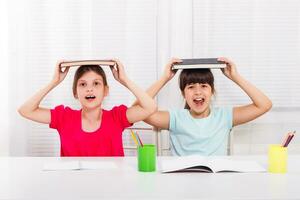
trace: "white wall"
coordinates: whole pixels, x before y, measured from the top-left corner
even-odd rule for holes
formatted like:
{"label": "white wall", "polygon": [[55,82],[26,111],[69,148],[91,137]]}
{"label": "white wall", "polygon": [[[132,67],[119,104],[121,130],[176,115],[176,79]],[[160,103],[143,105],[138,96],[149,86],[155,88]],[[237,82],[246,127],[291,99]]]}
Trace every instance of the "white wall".
{"label": "white wall", "polygon": [[[300,109],[279,109],[273,108],[272,111],[252,122],[236,127],[233,132],[232,138],[231,153],[236,155],[253,154],[267,154],[268,144],[277,144],[282,142],[286,133],[296,130],[299,132],[300,128],[299,118],[300,114]],[[300,138],[297,133],[289,145],[289,154],[300,154]]]}
{"label": "white wall", "polygon": [[[233,154],[248,154],[265,153],[268,143],[279,142],[285,133],[292,130],[300,131],[298,117],[300,113],[300,85],[298,80],[300,72],[299,50],[300,2],[296,0],[288,0],[284,3],[278,0],[249,0],[245,1],[233,0],[228,1],[218,0],[165,0],[93,1],[48,0],[42,1],[29,0],[24,2],[15,0],[1,0],[0,5],[0,25],[5,28],[0,32],[0,51],[2,79],[0,107],[1,105],[0,155],[58,155],[59,145],[57,134],[46,126],[30,122],[20,117],[16,111],[19,105],[50,79],[56,59],[65,58],[119,57],[128,66],[129,74],[144,90],[161,75],[165,65],[172,56],[181,58],[227,56],[233,59],[238,65],[239,72],[265,92],[274,101],[274,107],[270,113],[252,122],[234,129],[232,150]],[[236,105],[248,103],[250,99],[219,72],[215,72],[217,95],[215,105]],[[180,108],[184,105],[178,86],[178,74],[159,93],[157,100],[161,109]],[[76,106],[70,91],[71,74],[66,84],[50,95],[42,104],[52,106],[60,102]],[[129,105],[134,99],[119,85],[112,83],[112,95],[106,103],[107,107],[122,102]],[[289,149],[293,152],[300,153],[300,140],[296,136]],[[160,143],[164,149],[169,147],[168,134],[162,134]],[[126,146],[132,145],[132,140],[123,140]]]}
{"label": "white wall", "polygon": [[[8,67],[8,30],[5,28],[0,30],[0,49],[1,71],[1,80],[0,89],[1,93],[0,108],[2,115],[0,119],[0,125],[1,129],[0,134],[0,156],[3,155],[8,155],[9,153],[9,121],[10,123],[9,117],[7,114],[9,109],[8,108],[8,104],[9,98],[7,94],[8,94],[10,82],[9,81],[8,70],[7,65]],[[8,25],[7,1],[0,1],[0,23],[1,27],[7,27]]]}
{"label": "white wall", "polygon": [[[169,9],[170,27],[169,38],[172,42],[169,47],[170,56],[189,57],[210,57],[227,56],[237,63],[237,70],[247,79],[267,94],[273,102],[273,108],[270,112],[254,121],[234,128],[231,152],[235,154],[265,154],[269,143],[279,143],[287,132],[295,130],[300,131],[300,121],[297,117],[300,113],[300,88],[299,79],[300,71],[298,58],[300,54],[299,47],[300,1],[290,0],[285,2],[269,0],[261,1],[244,1],[232,0],[228,1],[216,0],[205,0],[203,1],[187,1],[175,2]],[[247,104],[251,101],[244,92],[221,73],[214,70],[217,95],[214,104],[218,106],[228,105],[233,106]],[[183,107],[183,101],[180,95],[177,78],[176,76],[161,92],[158,99],[163,109]],[[300,139],[295,139],[291,142],[289,150],[293,153],[300,153]],[[164,149],[169,149],[168,134],[162,135]],[[167,155],[169,150],[164,151]]]}
{"label": "white wall", "polygon": [[[152,81],[157,79],[156,56],[156,1],[148,0],[141,1],[137,0],[125,1],[121,0],[113,1],[108,0],[94,1],[47,0],[43,1],[28,0],[23,2],[12,0],[9,4],[9,16],[10,22],[8,27],[10,43],[8,56],[11,61],[8,66],[10,78],[15,81],[9,88],[8,95],[11,99],[8,114],[11,118],[13,123],[9,130],[10,144],[10,155],[17,156],[58,156],[60,148],[58,133],[44,124],[39,124],[22,118],[16,111],[19,106],[52,78],[55,64],[60,59],[72,60],[85,59],[119,58],[124,65],[127,75],[142,88],[146,88]],[[62,104],[75,108],[79,108],[78,102],[74,98],[71,91],[74,72],[77,68],[71,68],[65,80],[45,97],[40,105],[49,108]],[[104,109],[109,109],[116,105],[124,104],[130,107],[135,99],[132,93],[123,86],[113,79],[111,71],[107,68],[103,68],[107,76],[110,89],[109,96],[105,98],[103,105]],[[140,133],[145,142],[151,142],[155,139],[153,134]],[[125,146],[134,146],[130,136],[125,133],[123,139]]]}

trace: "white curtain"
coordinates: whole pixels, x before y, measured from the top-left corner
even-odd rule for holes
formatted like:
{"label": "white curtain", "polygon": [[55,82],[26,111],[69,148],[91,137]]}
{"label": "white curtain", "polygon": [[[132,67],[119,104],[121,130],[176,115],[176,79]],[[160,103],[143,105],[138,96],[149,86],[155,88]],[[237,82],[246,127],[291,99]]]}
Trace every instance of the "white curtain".
{"label": "white curtain", "polygon": [[[266,152],[267,144],[280,142],[283,134],[292,130],[300,130],[300,121],[298,117],[300,113],[300,84],[299,79],[300,71],[299,62],[300,48],[300,13],[300,2],[296,0],[290,0],[283,2],[279,0],[267,0],[263,1],[253,0],[244,1],[234,0],[225,1],[219,0],[196,0],[192,1],[163,1],[159,3],[158,32],[158,59],[164,61],[159,63],[160,68],[168,61],[162,60],[171,57],[187,58],[194,57],[214,57],[225,56],[231,58],[237,65],[238,71],[247,79],[268,95],[273,100],[273,109],[263,116],[249,123],[235,128],[234,141],[234,148],[230,151],[239,154],[258,154]],[[217,94],[213,103],[218,106],[228,105],[233,106],[247,104],[251,101],[246,94],[235,84],[224,76],[219,70],[214,70]],[[163,89],[158,98],[159,106],[165,109],[184,107],[184,102],[179,91],[178,74]],[[290,148],[291,152],[300,153],[300,140],[296,139]],[[169,146],[168,134],[162,134],[162,148],[168,150]]]}
{"label": "white curtain", "polygon": [[[268,94],[272,98],[275,109],[288,108],[300,109],[300,85],[298,79],[300,72],[300,62],[298,58],[300,54],[299,26],[300,24],[300,2],[296,0],[289,0],[284,3],[278,0],[256,1],[245,1],[231,0],[229,1],[215,0],[193,1],[161,1],[159,9],[161,17],[158,22],[167,33],[158,32],[159,45],[162,43],[167,44],[162,47],[170,53],[162,57],[212,57],[225,56],[231,58],[237,65],[238,71],[247,79]],[[217,94],[215,104],[220,105],[236,105],[248,103],[249,99],[240,89],[221,74],[220,70],[213,70],[215,75]],[[166,88],[165,93],[161,95],[164,103],[171,96],[177,99],[178,93],[173,91],[178,84],[176,77],[170,84],[169,94]],[[183,105],[183,101],[171,102],[172,106],[177,107]],[[165,106],[170,107],[170,103],[165,103]],[[160,52],[157,57],[161,57]]]}
{"label": "white curtain", "polygon": [[[60,144],[58,134],[47,126],[28,121],[22,118],[16,113],[16,109],[28,98],[51,80],[57,59],[95,59],[118,58],[123,62],[128,76],[136,82],[140,87],[144,88],[157,78],[156,59],[156,2],[151,0],[141,1],[137,0],[125,1],[121,0],[115,1],[104,0],[98,1],[91,0],[87,1],[54,0],[44,1],[32,0],[30,1],[9,1],[10,39],[9,70],[14,83],[10,87],[9,96],[14,100],[10,102],[9,114],[13,120],[10,125],[11,155],[33,155],[46,156],[59,155]],[[72,97],[72,80],[75,69],[71,69],[65,81],[51,92],[42,103],[44,107],[52,108],[57,105],[64,104],[72,107],[79,108],[78,102]],[[110,95],[105,99],[104,108],[109,109],[114,105],[125,104],[129,107],[135,98],[127,89],[113,79],[110,70],[105,69],[110,87]],[[124,137],[124,145],[130,145],[132,141]],[[144,138],[145,142],[152,139],[152,134],[148,138]]]}
{"label": "white curtain", "polygon": [[[233,0],[227,1],[217,0],[207,1],[194,1],[193,12],[194,41],[193,54],[196,57],[214,57],[220,55],[231,57],[236,62],[238,71],[249,80],[268,94],[272,100],[275,107],[279,107],[300,108],[300,85],[298,80],[300,73],[299,62],[300,48],[299,32],[300,18],[300,2],[296,0],[288,0],[283,3],[281,0],[253,1],[243,1]],[[228,80],[219,72],[216,76],[218,97],[217,95],[217,104],[228,104],[233,105],[249,103],[249,98],[237,87]]]}
{"label": "white curtain", "polygon": [[[0,155],[59,155],[59,144],[58,135],[47,126],[27,121],[19,116],[16,111],[23,102],[51,79],[56,61],[60,59],[85,59],[118,57],[124,64],[128,74],[135,82],[145,89],[160,76],[167,61],[172,57],[186,58],[227,56],[236,62],[239,72],[265,92],[273,100],[275,116],[268,114],[268,123],[277,123],[282,111],[286,117],[282,120],[295,122],[293,126],[297,129],[298,121],[292,117],[300,113],[300,85],[298,79],[300,72],[298,57],[300,53],[299,29],[300,25],[300,2],[296,0],[267,0],[263,1],[253,0],[242,1],[236,0],[223,1],[219,0],[126,0],[89,0],[85,1],[75,0],[43,0],[12,1],[0,0],[0,23],[4,30],[0,32],[2,71],[1,104]],[[219,71],[215,70],[217,96],[214,104],[219,105],[235,105],[248,103],[249,99],[238,87],[222,75]],[[50,108],[60,103],[78,108],[78,103],[72,97],[71,89],[73,69],[65,81],[51,92],[41,104]],[[183,107],[183,100],[180,95],[177,76],[162,89],[158,97],[159,108],[165,109]],[[122,103],[129,105],[134,99],[133,95],[113,80],[109,71],[107,71],[111,93],[104,103],[105,108]],[[163,135],[164,144],[168,146],[168,135]],[[130,141],[125,138],[123,143],[130,145]]]}
{"label": "white curtain", "polygon": [[8,27],[8,17],[7,2],[5,1],[0,0],[0,25],[2,28],[0,32],[0,50],[1,72],[1,80],[0,89],[1,93],[0,108],[2,115],[1,114],[0,125],[1,129],[0,134],[0,156],[5,155],[9,155],[9,123],[10,121],[8,113],[9,113],[8,102],[12,100],[7,96],[9,89],[9,85],[11,85],[7,77],[9,76],[8,63],[8,29],[5,27]]}

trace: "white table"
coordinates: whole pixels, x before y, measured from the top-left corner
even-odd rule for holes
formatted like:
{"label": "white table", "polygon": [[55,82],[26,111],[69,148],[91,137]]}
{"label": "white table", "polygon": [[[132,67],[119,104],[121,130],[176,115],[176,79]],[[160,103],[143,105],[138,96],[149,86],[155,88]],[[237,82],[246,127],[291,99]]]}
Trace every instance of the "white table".
{"label": "white table", "polygon": [[[163,174],[159,171],[150,173],[144,173],[136,171],[136,157],[112,158],[108,157],[98,158],[71,158],[37,157],[0,157],[0,199],[94,199],[120,198],[133,199],[147,198],[150,199],[158,198],[165,199],[260,199],[300,199],[300,156],[293,156],[289,155],[289,170],[287,174],[253,173],[180,173]],[[43,171],[44,163],[57,160],[67,160],[96,160],[100,162],[109,161],[116,163],[117,167],[113,169],[60,171]],[[265,168],[267,160],[266,156],[247,156],[243,157],[230,157],[234,159],[258,160]],[[158,168],[160,168],[160,161],[169,157],[158,157]]]}

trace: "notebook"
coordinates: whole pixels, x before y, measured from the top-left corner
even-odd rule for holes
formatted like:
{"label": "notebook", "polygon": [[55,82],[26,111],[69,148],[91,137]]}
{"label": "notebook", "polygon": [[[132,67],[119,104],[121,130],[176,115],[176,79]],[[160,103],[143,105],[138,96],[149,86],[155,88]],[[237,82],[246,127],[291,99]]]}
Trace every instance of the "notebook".
{"label": "notebook", "polygon": [[170,160],[166,160],[162,162],[162,169],[161,167],[163,173],[180,172],[206,172],[210,173],[227,172],[266,172],[266,169],[261,166],[260,164],[255,161],[249,160],[232,160],[228,158],[223,158],[209,157],[194,155],[193,156],[189,156],[175,157]]}
{"label": "notebook", "polygon": [[225,68],[226,66],[226,64],[224,62],[216,60],[218,59],[216,58],[196,58],[194,59],[182,59],[181,58],[182,62],[174,64],[175,65],[171,68],[174,69],[189,69],[206,68]]}
{"label": "notebook", "polygon": [[69,61],[61,63],[61,68],[67,67],[69,66],[73,66],[90,65],[95,65],[106,66],[110,66],[115,65],[115,62],[111,60],[78,60],[74,61]]}
{"label": "notebook", "polygon": [[53,161],[55,162],[50,162],[44,163],[43,168],[44,171],[49,171],[68,170],[86,170],[105,169],[116,169],[117,167],[115,163],[106,161],[104,162],[105,161],[98,162],[100,161]]}

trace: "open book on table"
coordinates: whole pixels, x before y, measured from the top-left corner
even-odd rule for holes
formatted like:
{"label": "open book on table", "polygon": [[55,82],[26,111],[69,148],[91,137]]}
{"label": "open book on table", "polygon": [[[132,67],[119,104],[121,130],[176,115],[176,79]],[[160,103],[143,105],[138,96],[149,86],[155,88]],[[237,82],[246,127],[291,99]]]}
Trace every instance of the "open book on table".
{"label": "open book on table", "polygon": [[115,163],[107,161],[100,161],[102,162],[96,161],[69,161],[62,160],[58,161],[48,162],[44,163],[43,168],[44,171],[49,171],[68,170],[84,170],[103,169],[116,169],[117,167]]}
{"label": "open book on table", "polygon": [[77,60],[73,61],[70,61],[62,62],[60,66],[62,68],[70,66],[74,66],[89,65],[95,65],[106,66],[110,66],[115,65],[115,62],[111,60]]}
{"label": "open book on table", "polygon": [[175,172],[209,172],[213,173],[222,172],[265,172],[266,170],[260,164],[255,161],[247,160],[234,160],[224,157],[225,158],[209,157],[193,155],[189,156],[175,157],[170,160],[164,160],[162,163],[162,173]]}

